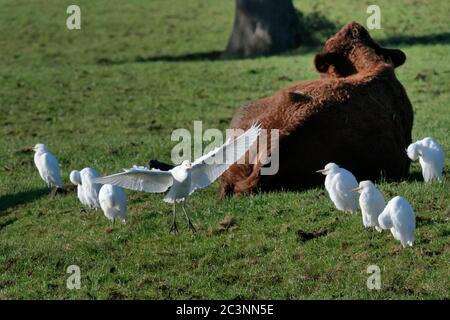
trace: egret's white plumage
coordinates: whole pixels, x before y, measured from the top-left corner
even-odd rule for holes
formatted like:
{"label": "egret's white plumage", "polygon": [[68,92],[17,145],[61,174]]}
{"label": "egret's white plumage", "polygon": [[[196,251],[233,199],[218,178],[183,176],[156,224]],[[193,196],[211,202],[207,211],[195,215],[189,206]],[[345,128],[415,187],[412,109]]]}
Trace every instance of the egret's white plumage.
{"label": "egret's white plumage", "polygon": [[85,168],[80,171],[75,170],[70,173],[70,179],[73,184],[77,185],[77,194],[79,199],[82,204],[92,209],[96,209],[100,207],[98,196],[101,185],[93,182],[93,179],[99,177],[98,173],[94,169],[90,168]]}
{"label": "egret's white plumage", "polygon": [[363,224],[365,228],[373,227],[380,232],[382,231],[378,223],[378,217],[385,208],[385,202],[384,198],[382,194],[369,179],[365,181],[361,181],[358,188],[353,190],[360,193],[359,200],[359,204],[361,209],[362,215]]}
{"label": "egret's white plumage", "polygon": [[95,209],[100,208],[99,197],[99,192],[101,185],[93,182],[93,178],[94,179],[100,176],[94,169],[90,168],[85,168],[80,171],[81,179],[83,186],[84,193],[89,207]]}
{"label": "egret's white plumage", "polygon": [[390,229],[395,239],[400,241],[403,247],[409,246],[413,246],[415,229],[415,215],[411,206],[407,200],[399,196],[397,196],[390,200],[378,218],[379,226],[383,229]]}
{"label": "egret's white plumage", "polygon": [[187,197],[197,189],[205,188],[215,181],[219,177],[234,163],[244,156],[245,154],[256,141],[261,130],[259,126],[254,125],[241,135],[234,139],[230,139],[224,144],[199,158],[192,163],[187,160],[183,161],[181,165],[175,167],[168,171],[161,171],[157,169],[150,169],[135,166],[130,169],[126,169],[122,172],[93,180],[98,183],[104,183],[121,186],[123,188],[154,193],[161,193],[166,191],[170,188],[169,192],[165,196],[164,201],[173,204],[173,221],[171,231],[176,232],[177,230],[175,220],[176,213],[175,208],[176,202],[183,202],[183,209],[188,221],[188,225],[191,230],[195,230],[186,213],[185,205]]}
{"label": "egret's white plumage", "polygon": [[77,196],[79,200],[83,205],[88,206],[87,200],[85,198],[82,184],[81,179],[80,171],[74,170],[70,172],[69,178],[72,183],[73,184],[77,186]]}
{"label": "egret's white plumage", "polygon": [[126,196],[123,190],[119,187],[108,184],[104,184],[100,189],[99,194],[99,200],[100,206],[106,217],[114,223],[116,219],[126,222],[127,216],[127,201]]}
{"label": "egret's white plumage", "polygon": [[434,139],[430,137],[427,137],[423,139],[409,145],[406,151],[409,158],[414,161],[418,159],[422,168],[422,174],[425,182],[430,182],[434,180],[441,180],[444,164],[444,153],[439,143]]}
{"label": "egret's white plumage", "polygon": [[358,197],[356,193],[351,190],[358,187],[358,182],[352,173],[345,169],[340,167],[334,163],[329,163],[324,167],[326,168],[316,171],[326,175],[325,182],[325,187],[332,201],[337,209],[341,211],[348,211],[354,213],[358,210]]}
{"label": "egret's white plumage", "polygon": [[33,149],[35,152],[34,158],[34,162],[37,168],[42,179],[46,182],[48,187],[51,188],[51,187],[62,188],[62,182],[60,174],[60,170],[58,162],[55,156],[50,152],[48,150],[47,146],[43,144],[36,144]]}

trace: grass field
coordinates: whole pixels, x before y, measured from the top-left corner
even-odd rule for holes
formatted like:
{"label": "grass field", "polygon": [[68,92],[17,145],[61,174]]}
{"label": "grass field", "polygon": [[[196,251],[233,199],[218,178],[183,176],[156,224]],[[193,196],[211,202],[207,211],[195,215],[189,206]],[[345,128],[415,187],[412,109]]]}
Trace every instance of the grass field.
{"label": "grass field", "polygon": [[[193,120],[202,120],[204,128],[226,128],[235,110],[247,102],[267,95],[296,81],[319,78],[312,68],[312,59],[319,48],[307,46],[286,54],[249,60],[203,60],[188,54],[216,52],[225,49],[233,22],[234,2],[218,0],[124,1],[115,0],[75,1],[81,8],[82,30],[69,32],[66,27],[66,7],[74,1],[40,0],[0,0],[0,265],[0,298],[95,299],[150,298],[154,299],[243,298],[306,299],[391,298],[410,299],[450,298],[450,161],[446,162],[445,182],[426,185],[420,181],[420,166],[414,162],[409,181],[379,184],[387,199],[400,194],[410,200],[418,217],[415,247],[403,250],[387,231],[380,234],[363,229],[360,215],[351,216],[335,211],[323,188],[298,193],[288,192],[262,194],[217,202],[217,185],[195,193],[190,200],[192,218],[199,231],[194,235],[188,233],[180,214],[181,233],[177,236],[168,235],[171,207],[161,201],[162,196],[128,191],[129,222],[112,227],[101,212],[82,212],[74,193],[49,197],[33,163],[33,155],[19,151],[38,142],[46,143],[59,159],[65,184],[71,170],[91,166],[103,174],[113,173],[134,164],[146,164],[150,157],[170,161],[170,150],[176,143],[169,139],[174,128],[193,129]],[[413,139],[435,136],[449,156],[450,147],[450,50],[449,1],[378,0],[382,15],[382,29],[370,33],[386,45],[403,49],[408,58],[397,74],[407,91],[415,111]],[[365,24],[368,1],[294,1],[305,17],[320,16],[337,29],[353,20]],[[81,290],[68,290],[66,267],[77,264],[81,270]],[[381,290],[368,290],[366,268],[374,264],[381,268]],[[219,222],[228,216],[236,218],[237,228],[220,231]],[[311,30],[321,42],[329,35],[310,23]]]}

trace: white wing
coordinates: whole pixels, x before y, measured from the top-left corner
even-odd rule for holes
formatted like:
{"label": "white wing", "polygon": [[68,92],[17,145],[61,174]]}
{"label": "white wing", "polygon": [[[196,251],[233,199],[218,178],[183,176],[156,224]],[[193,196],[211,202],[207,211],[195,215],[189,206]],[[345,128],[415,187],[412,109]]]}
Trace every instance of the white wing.
{"label": "white wing", "polygon": [[342,169],[342,172],[337,173],[334,178],[335,188],[342,196],[347,197],[356,195],[350,190],[358,187],[358,184],[355,177],[349,172],[346,170]]}
{"label": "white wing", "polygon": [[372,206],[374,210],[374,215],[378,216],[384,209],[386,205],[383,194],[377,189],[374,190],[373,206]]}
{"label": "white wing", "polygon": [[440,144],[434,139],[430,137],[427,137],[417,142],[419,144],[423,147],[425,147],[423,151],[428,153],[427,158],[429,158],[428,161],[430,161],[437,165],[439,167],[443,167],[444,161],[444,153]]}
{"label": "white wing", "polygon": [[390,215],[390,211],[391,209],[388,202],[388,204],[382,212],[378,217],[378,222],[379,226],[383,229],[389,229],[393,228],[393,224]]}
{"label": "white wing", "polygon": [[352,173],[344,169],[340,169],[341,171],[337,173],[333,181],[335,190],[337,190],[337,195],[340,199],[345,211],[349,210],[353,212],[357,210],[359,207],[358,197],[357,193],[350,191],[353,189],[358,187],[358,183]]}
{"label": "white wing", "polygon": [[99,200],[101,208],[107,218],[111,220],[118,218],[125,221],[127,217],[127,205],[126,196],[122,189],[118,187],[107,184],[100,189],[99,196]]}
{"label": "white wing", "polygon": [[59,187],[62,187],[62,181],[60,175],[59,165],[57,160],[55,156],[49,152],[42,155],[44,175],[49,178],[51,182],[55,185]]}
{"label": "white wing", "polygon": [[234,139],[229,140],[224,144],[199,158],[192,164],[191,175],[191,192],[199,188],[204,188],[211,184],[219,177],[233,164],[242,158],[245,154],[253,145],[256,141],[261,131],[260,125],[255,124],[241,135]]}
{"label": "white wing", "polygon": [[82,184],[84,185],[88,185],[88,187],[91,193],[95,194],[96,193],[97,195],[101,186],[96,183],[93,182],[93,179],[98,178],[101,176],[93,169],[91,168],[85,168],[79,172],[82,180]]}
{"label": "white wing", "polygon": [[162,171],[155,169],[149,169],[141,167],[134,167],[130,169],[124,169],[124,172],[111,175],[106,177],[96,178],[92,180],[95,183],[116,185],[128,189],[139,191],[143,191],[151,193],[159,193],[167,191],[170,186],[172,186],[173,182],[172,174],[167,171]]}
{"label": "white wing", "polygon": [[91,168],[84,168],[84,169],[80,171],[80,173],[82,181],[82,186],[85,193],[85,196],[91,206],[98,207],[99,207],[98,195],[100,187],[100,185],[96,183],[93,182],[93,179],[98,178],[99,176],[97,172],[93,169]]}
{"label": "white wing", "polygon": [[392,222],[393,226],[397,231],[400,235],[400,236],[409,240],[413,240],[414,236],[415,228],[415,215],[413,210],[407,200],[401,197],[395,197],[394,200],[395,207],[391,215]]}

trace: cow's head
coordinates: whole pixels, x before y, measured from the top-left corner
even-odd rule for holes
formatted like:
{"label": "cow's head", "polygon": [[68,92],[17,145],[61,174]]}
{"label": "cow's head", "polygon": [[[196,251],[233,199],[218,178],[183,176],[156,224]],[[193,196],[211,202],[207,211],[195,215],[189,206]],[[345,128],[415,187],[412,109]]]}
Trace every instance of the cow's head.
{"label": "cow's head", "polygon": [[391,64],[394,68],[403,64],[406,60],[406,56],[401,50],[384,48],[373,40],[365,28],[356,22],[353,22],[346,25],[337,33],[332,37],[326,41],[323,52],[315,56],[314,63],[317,70],[322,76],[345,77],[375,66],[380,63],[384,63]]}

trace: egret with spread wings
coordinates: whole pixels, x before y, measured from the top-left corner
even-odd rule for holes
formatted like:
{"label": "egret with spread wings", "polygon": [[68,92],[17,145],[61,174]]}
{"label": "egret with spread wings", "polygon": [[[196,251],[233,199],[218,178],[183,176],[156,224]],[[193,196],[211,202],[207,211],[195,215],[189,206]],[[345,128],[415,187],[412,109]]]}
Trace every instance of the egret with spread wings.
{"label": "egret with spread wings", "polygon": [[188,222],[188,229],[194,232],[196,231],[186,211],[186,203],[188,196],[198,189],[205,188],[211,184],[218,178],[233,164],[243,157],[256,141],[261,131],[259,125],[254,125],[235,139],[230,139],[224,144],[199,158],[192,163],[188,160],[183,161],[180,165],[175,167],[168,171],[164,171],[135,166],[123,172],[100,178],[93,179],[95,183],[110,184],[119,186],[128,189],[153,193],[161,193],[169,190],[163,201],[173,204],[173,218],[170,233],[178,233],[176,222],[176,202],[182,202],[182,208]]}

